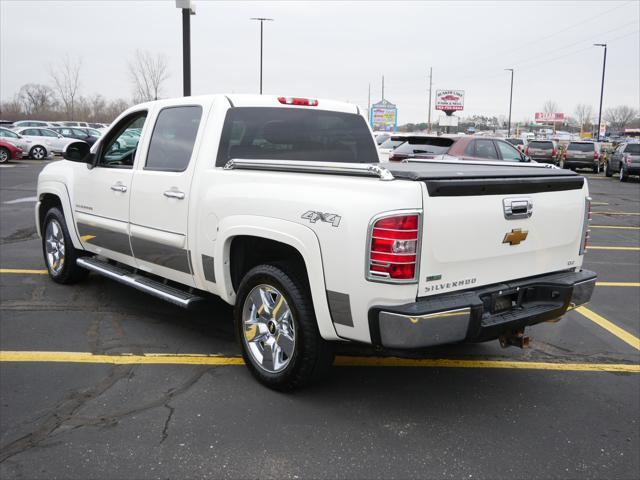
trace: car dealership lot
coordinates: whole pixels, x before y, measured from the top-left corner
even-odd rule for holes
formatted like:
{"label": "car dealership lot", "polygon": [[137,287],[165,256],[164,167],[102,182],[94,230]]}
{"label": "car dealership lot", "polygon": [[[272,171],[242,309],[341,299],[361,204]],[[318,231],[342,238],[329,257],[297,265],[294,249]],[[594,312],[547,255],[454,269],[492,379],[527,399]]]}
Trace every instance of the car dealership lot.
{"label": "car dealership lot", "polygon": [[497,343],[441,347],[416,353],[413,360],[373,357],[369,348],[344,350],[326,382],[290,395],[275,393],[255,382],[241,363],[231,328],[231,308],[216,299],[194,314],[95,275],[73,288],[52,283],[42,271],[44,267],[33,221],[35,182],[41,163],[23,160],[0,168],[0,477],[5,478],[88,478],[263,477],[400,478],[411,477],[524,478],[637,478],[640,473],[640,248],[640,183],[636,177],[627,183],[601,176],[589,175],[595,213],[586,268],[599,272],[599,285],[588,307],[569,313],[559,324],[542,324],[531,329],[532,349],[501,349]]}

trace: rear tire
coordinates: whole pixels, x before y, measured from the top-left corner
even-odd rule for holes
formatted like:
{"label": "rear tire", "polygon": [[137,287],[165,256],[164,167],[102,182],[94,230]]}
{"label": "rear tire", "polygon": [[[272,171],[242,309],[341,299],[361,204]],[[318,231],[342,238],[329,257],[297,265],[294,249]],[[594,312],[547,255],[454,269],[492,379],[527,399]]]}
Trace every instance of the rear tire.
{"label": "rear tire", "polygon": [[4,147],[0,147],[0,164],[8,162],[11,158],[11,154],[9,150],[8,149]]}
{"label": "rear tire", "polygon": [[47,158],[48,153],[45,147],[39,145],[35,145],[30,151],[30,156],[32,159],[39,160],[43,160]]}
{"label": "rear tire", "polygon": [[614,174],[613,173],[610,168],[609,163],[610,162],[606,162],[605,165],[605,175],[606,177],[610,177]]}
{"label": "rear tire", "polygon": [[287,265],[272,265],[266,264],[254,267],[244,277],[239,287],[234,314],[236,335],[241,348],[244,360],[252,375],[262,384],[272,389],[280,391],[291,391],[309,384],[325,375],[332,365],[334,356],[332,346],[320,336],[309,290],[305,282],[301,281]]}
{"label": "rear tire", "polygon": [[626,182],[628,179],[628,175],[624,168],[624,165],[620,163],[619,180],[622,182]]}
{"label": "rear tire", "polygon": [[71,284],[76,283],[86,278],[89,272],[76,264],[77,258],[84,256],[85,252],[74,247],[68,231],[63,213],[56,206],[47,211],[43,222],[42,233],[42,245],[44,258],[47,269],[52,280],[58,283],[65,284]]}
{"label": "rear tire", "polygon": [[593,167],[592,168],[593,172],[597,174],[601,173],[600,172],[600,163],[597,163],[597,165]]}

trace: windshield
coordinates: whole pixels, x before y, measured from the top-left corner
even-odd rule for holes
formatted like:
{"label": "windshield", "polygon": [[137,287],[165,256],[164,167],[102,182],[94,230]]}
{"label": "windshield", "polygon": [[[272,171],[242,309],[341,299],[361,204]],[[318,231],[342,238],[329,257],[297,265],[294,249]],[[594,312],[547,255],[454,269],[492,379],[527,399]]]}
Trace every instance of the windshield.
{"label": "windshield", "polygon": [[593,152],[594,150],[594,144],[592,143],[573,143],[573,142],[568,145],[567,149],[569,150],[583,152]]}
{"label": "windshield", "polygon": [[378,154],[372,136],[364,118],[360,115],[303,108],[238,107],[229,109],[224,123],[216,165],[223,166],[231,159],[259,159],[317,161],[351,163],[378,163]]}
{"label": "windshield", "polygon": [[17,133],[4,129],[0,129],[0,137],[13,138],[20,138],[20,137]]}
{"label": "windshield", "polygon": [[443,137],[412,137],[407,139],[406,143],[397,148],[394,153],[407,154],[442,154],[446,153],[454,142],[454,139]]}
{"label": "windshield", "polygon": [[640,154],[640,144],[628,144],[625,149],[625,153],[633,154],[636,155]]}

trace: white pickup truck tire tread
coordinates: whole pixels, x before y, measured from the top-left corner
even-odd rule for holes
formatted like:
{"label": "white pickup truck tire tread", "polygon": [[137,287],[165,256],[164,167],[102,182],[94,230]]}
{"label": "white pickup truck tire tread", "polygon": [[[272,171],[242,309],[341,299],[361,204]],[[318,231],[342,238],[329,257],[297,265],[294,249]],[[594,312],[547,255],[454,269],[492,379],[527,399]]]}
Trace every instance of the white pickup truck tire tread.
{"label": "white pickup truck tire tread", "polygon": [[42,235],[42,244],[44,260],[49,274],[53,281],[63,284],[71,284],[76,283],[86,278],[89,272],[76,264],[77,258],[83,255],[84,251],[75,248],[68,232],[64,215],[56,206],[47,211],[43,222]]}
{"label": "white pickup truck tire tread", "polygon": [[[327,373],[333,362],[333,350],[330,344],[320,337],[310,294],[305,282],[301,281],[294,271],[285,264],[264,264],[252,268],[245,276],[239,286],[236,305],[234,312],[236,334],[246,364],[253,376],[264,385],[275,390],[284,391],[291,391],[318,380]],[[267,342],[274,342],[278,334],[280,326],[270,321],[263,322],[262,329],[257,331],[252,317],[257,312],[252,308],[250,294],[261,289],[270,291],[275,297],[275,301],[290,311],[289,321],[293,323],[293,353],[277,371],[269,371],[261,365],[250,347],[249,335],[254,342],[254,336],[263,334]],[[278,317],[277,306],[272,308],[274,321]],[[263,317],[269,317],[271,313],[267,311]]]}

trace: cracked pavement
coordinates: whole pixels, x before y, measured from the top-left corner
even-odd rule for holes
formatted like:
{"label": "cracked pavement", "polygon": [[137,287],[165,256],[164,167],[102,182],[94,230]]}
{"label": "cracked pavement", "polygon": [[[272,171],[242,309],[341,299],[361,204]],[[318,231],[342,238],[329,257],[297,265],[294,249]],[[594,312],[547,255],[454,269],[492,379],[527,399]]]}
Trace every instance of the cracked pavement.
{"label": "cracked pavement", "polygon": [[[2,362],[0,366],[0,479],[9,479],[320,478],[638,478],[640,474],[640,374],[498,369],[335,367],[326,382],[289,396],[264,389],[240,366],[75,364]],[[95,354],[202,353],[239,356],[232,329],[230,307],[213,298],[200,312],[188,312],[95,275],[73,288],[54,284],[44,275],[0,275],[0,350],[90,352]],[[440,347],[410,354],[419,357],[602,363],[640,363],[640,352],[574,311],[558,324],[547,323],[531,328],[531,350],[501,349],[497,343]],[[39,240],[32,238],[33,203],[3,203],[35,194],[35,178],[42,164],[25,161],[26,168],[4,168],[0,176],[0,265],[5,268],[43,269]],[[636,337],[640,335],[640,302],[636,288],[597,288],[590,307]],[[635,252],[592,250],[584,266],[598,272],[601,281],[640,282],[640,256]],[[594,179],[590,184],[594,200],[609,204],[595,209],[640,213],[640,181],[622,185],[611,179]],[[592,230],[593,245],[639,245],[640,230]],[[593,224],[640,226],[638,216],[595,215]],[[352,346],[342,353],[372,354],[368,347]]]}

